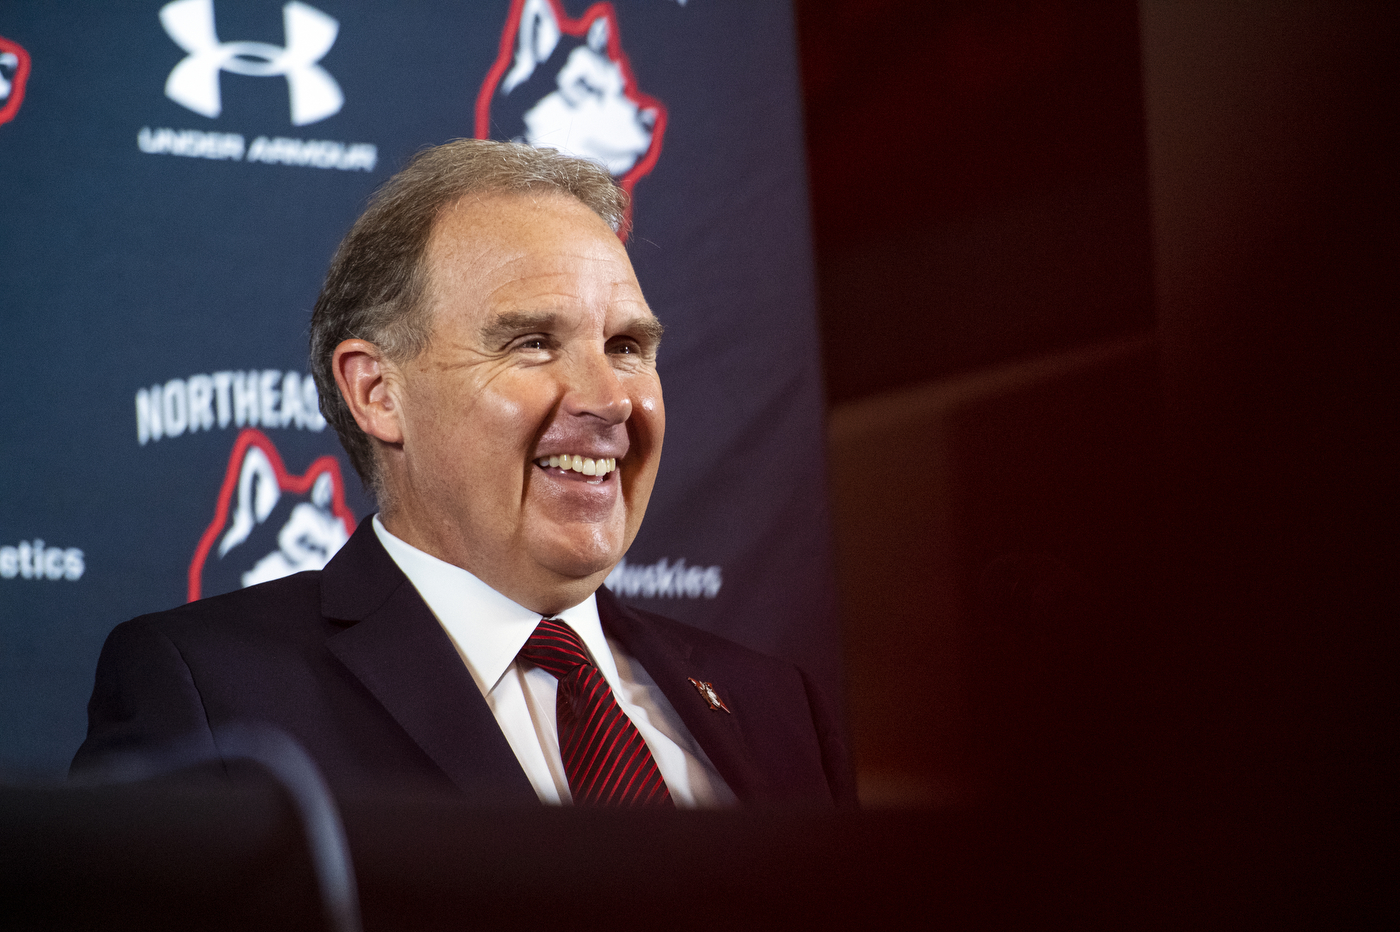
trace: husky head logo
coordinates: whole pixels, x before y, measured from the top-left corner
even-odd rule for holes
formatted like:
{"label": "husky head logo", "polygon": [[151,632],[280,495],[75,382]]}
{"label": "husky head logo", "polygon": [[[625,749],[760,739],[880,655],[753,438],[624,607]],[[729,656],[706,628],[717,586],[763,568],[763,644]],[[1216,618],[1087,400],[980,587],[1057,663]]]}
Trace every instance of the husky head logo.
{"label": "husky head logo", "polygon": [[483,83],[477,99],[475,135],[479,138],[506,138],[602,162],[629,195],[638,180],[652,170],[660,154],[666,122],[665,105],[639,91],[620,41],[615,11],[610,3],[596,3],[578,19],[568,19],[557,0],[513,0],[502,38],[498,58]]}
{"label": "husky head logo", "polygon": [[275,446],[263,432],[250,428],[241,432],[232,451],[212,522],[204,532],[189,570],[188,600],[233,590],[303,571],[323,568],[354,530],[354,518],[344,503],[342,479],[337,461],[331,455],[318,458],[301,477],[289,475]]}
{"label": "husky head logo", "polygon": [[13,119],[22,103],[26,83],[30,70],[30,56],[25,49],[13,41],[0,36],[0,125]]}

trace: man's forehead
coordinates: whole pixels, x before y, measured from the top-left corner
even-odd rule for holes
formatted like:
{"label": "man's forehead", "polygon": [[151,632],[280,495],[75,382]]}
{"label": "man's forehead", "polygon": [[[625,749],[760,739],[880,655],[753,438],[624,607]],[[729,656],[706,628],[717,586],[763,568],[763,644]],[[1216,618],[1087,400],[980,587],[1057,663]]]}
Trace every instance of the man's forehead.
{"label": "man's forehead", "polygon": [[562,192],[466,196],[451,205],[437,218],[427,245],[426,263],[432,278],[461,279],[489,275],[495,286],[556,274],[562,278],[578,274],[580,262],[612,263],[615,267],[611,277],[618,289],[637,288],[627,252],[605,221],[583,203]]}
{"label": "man's forehead", "polygon": [[[468,288],[484,327],[501,320],[507,324],[532,320],[551,330],[594,323],[607,328],[616,327],[620,319],[652,315],[629,263],[620,263],[616,259],[573,250],[566,252],[528,251],[506,256],[496,255],[470,269],[458,269],[459,281]],[[445,283],[454,273],[444,276]]]}
{"label": "man's forehead", "polygon": [[548,196],[516,195],[462,198],[440,219],[430,242],[427,260],[429,303],[435,309],[436,327],[455,319],[461,336],[481,340],[486,346],[501,347],[519,336],[533,332],[557,334],[597,330],[609,337],[634,330],[641,343],[655,343],[651,333],[660,329],[648,307],[624,247],[605,222],[574,197],[557,193]]}
{"label": "man's forehead", "polygon": [[520,192],[470,192],[445,206],[433,222],[429,243],[449,248],[476,242],[513,241],[547,241],[562,221],[621,245],[608,223],[579,199],[564,191],[553,188]]}

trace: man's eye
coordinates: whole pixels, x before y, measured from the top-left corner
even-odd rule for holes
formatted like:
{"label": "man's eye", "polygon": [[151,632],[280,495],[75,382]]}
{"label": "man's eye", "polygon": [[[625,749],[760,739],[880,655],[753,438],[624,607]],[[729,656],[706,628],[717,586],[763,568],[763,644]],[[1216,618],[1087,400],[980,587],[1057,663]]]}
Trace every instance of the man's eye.
{"label": "man's eye", "polygon": [[547,340],[543,337],[536,337],[523,340],[518,344],[518,348],[534,350],[543,350],[547,348]]}

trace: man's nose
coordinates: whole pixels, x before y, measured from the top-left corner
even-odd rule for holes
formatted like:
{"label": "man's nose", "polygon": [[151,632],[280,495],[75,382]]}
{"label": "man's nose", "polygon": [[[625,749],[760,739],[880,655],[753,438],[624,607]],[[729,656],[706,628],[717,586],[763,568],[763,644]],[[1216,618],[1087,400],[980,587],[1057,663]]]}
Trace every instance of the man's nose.
{"label": "man's nose", "polygon": [[567,370],[565,391],[562,406],[565,413],[576,416],[595,417],[609,425],[622,423],[631,416],[632,403],[606,351],[571,360]]}

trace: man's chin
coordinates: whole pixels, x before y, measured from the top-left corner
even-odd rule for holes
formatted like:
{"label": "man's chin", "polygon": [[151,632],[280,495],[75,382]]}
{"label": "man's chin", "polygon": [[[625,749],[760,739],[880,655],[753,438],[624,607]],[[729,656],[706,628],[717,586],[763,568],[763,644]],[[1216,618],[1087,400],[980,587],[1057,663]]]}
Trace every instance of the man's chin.
{"label": "man's chin", "polygon": [[622,555],[622,548],[591,541],[577,542],[571,545],[560,541],[551,541],[550,545],[535,549],[535,562],[564,582],[576,581],[581,582],[596,578],[598,583],[616,566]]}

